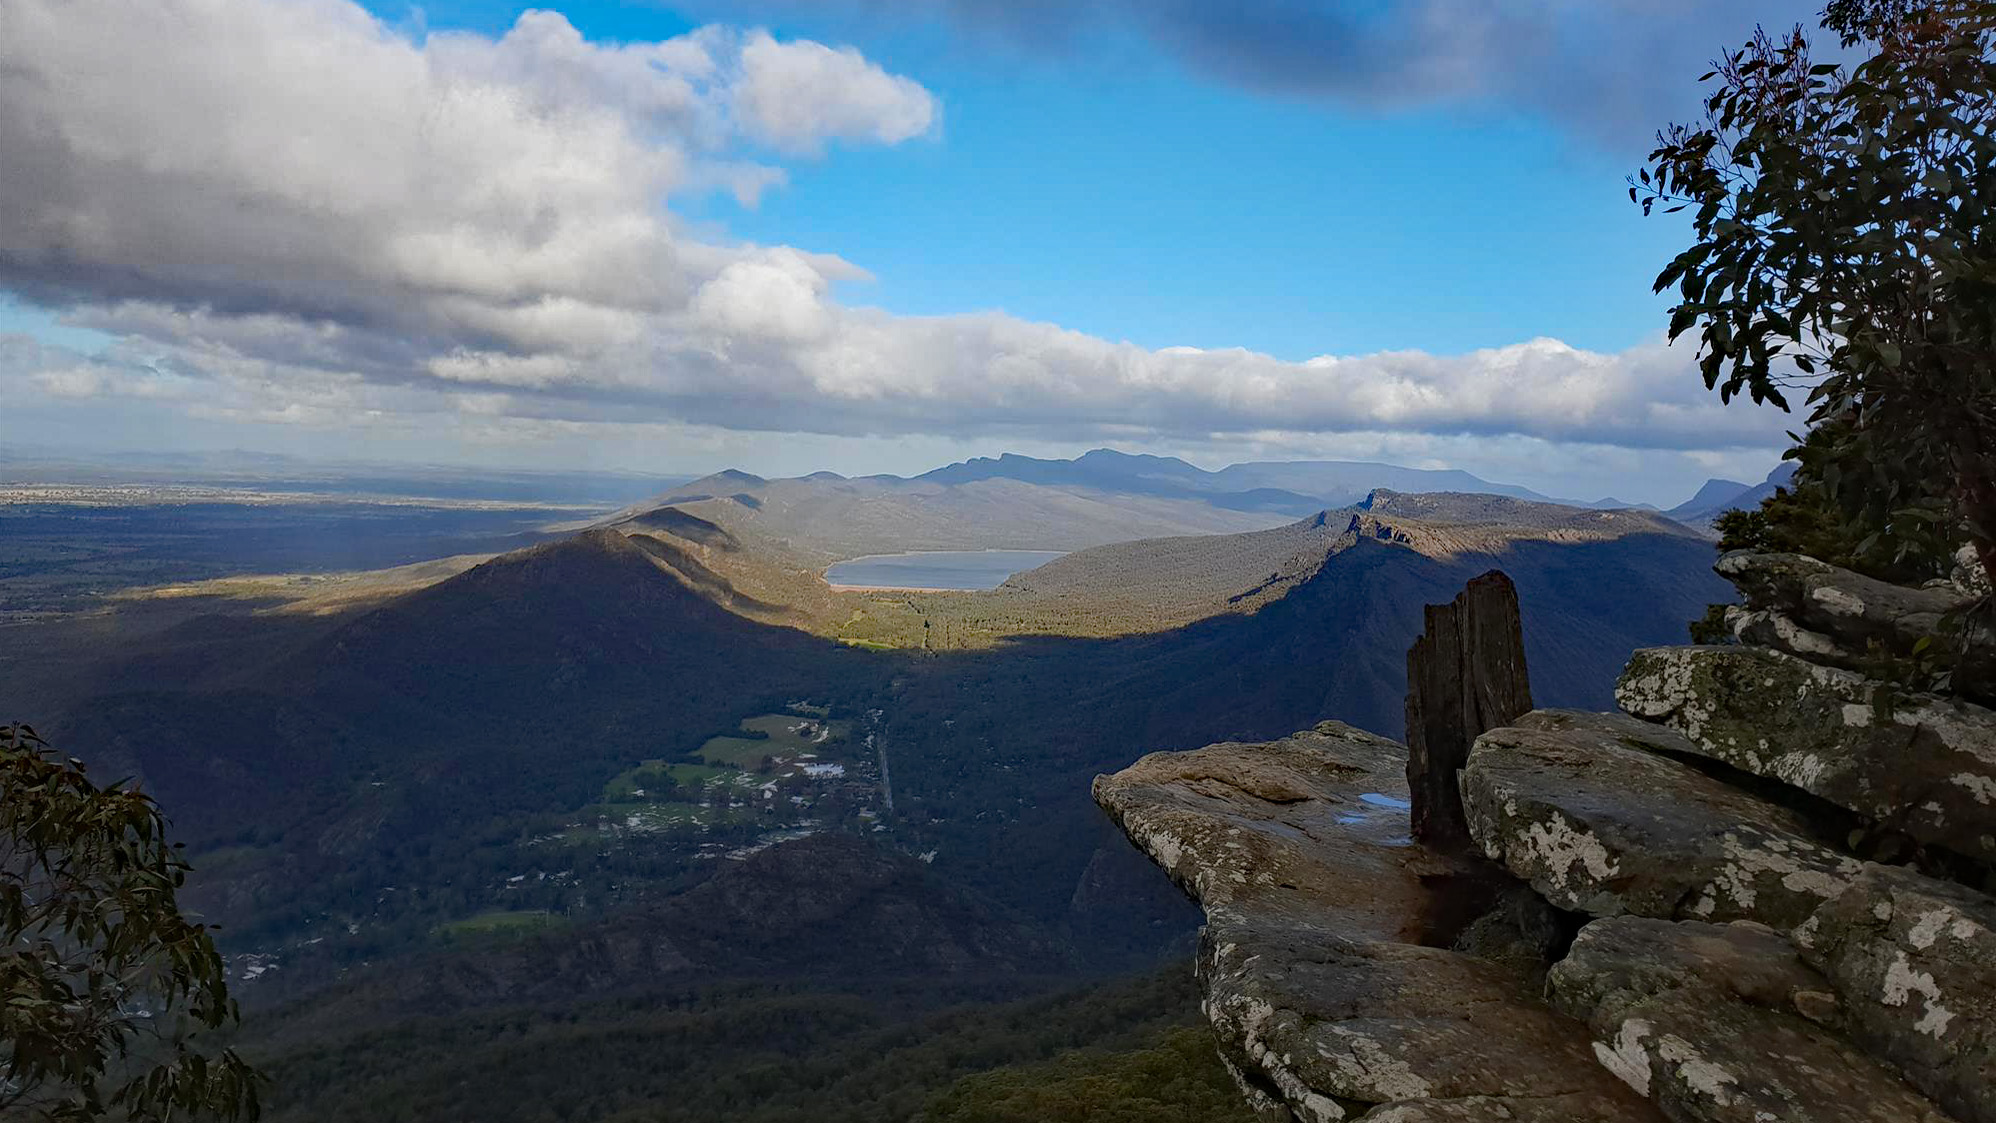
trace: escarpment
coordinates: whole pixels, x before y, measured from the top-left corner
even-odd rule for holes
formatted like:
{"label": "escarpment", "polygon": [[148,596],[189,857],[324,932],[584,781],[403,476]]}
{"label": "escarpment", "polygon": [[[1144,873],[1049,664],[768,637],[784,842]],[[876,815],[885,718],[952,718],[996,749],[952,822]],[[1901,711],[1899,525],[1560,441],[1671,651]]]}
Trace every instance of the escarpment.
{"label": "escarpment", "polygon": [[[1409,729],[1432,747],[1438,730],[1469,742],[1468,752],[1417,752],[1411,787],[1402,745],[1331,722],[1266,745],[1229,743],[1149,757],[1094,783],[1095,800],[1206,912],[1197,969],[1220,1051],[1254,1109],[1269,1122],[1460,1120],[1889,1121],[1996,1123],[1996,715],[1987,706],[1996,642],[1970,611],[1988,588],[1980,573],[1922,590],[1893,587],[1803,557],[1731,554],[1716,567],[1744,596],[1728,614],[1737,643],[1637,651],[1616,688],[1621,714],[1492,708],[1486,673],[1428,676],[1409,705]],[[1945,634],[1954,674],[1922,688],[1870,675],[1909,662]],[[1493,628],[1492,623],[1431,613],[1430,626]],[[1450,636],[1428,637],[1425,650],[1458,648]]]}

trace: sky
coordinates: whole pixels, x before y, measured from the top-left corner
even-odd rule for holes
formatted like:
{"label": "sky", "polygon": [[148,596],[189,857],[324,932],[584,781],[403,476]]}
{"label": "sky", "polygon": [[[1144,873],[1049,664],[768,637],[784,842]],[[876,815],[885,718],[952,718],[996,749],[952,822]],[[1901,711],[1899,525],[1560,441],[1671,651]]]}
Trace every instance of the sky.
{"label": "sky", "polygon": [[240,449],[325,458],[689,473],[915,472],[976,454],[1071,455],[1097,446],[1179,455],[1208,467],[1256,459],[1358,459],[1463,469],[1559,495],[1674,504],[1712,475],[1755,481],[1774,464],[1796,419],[1707,394],[1688,344],[1667,347],[1651,278],[1689,236],[1676,219],[1640,217],[1624,186],[1661,125],[1695,112],[1703,63],[1753,30],[1811,20],[1815,4],[1796,0],[1518,0],[1100,0],[721,0],[528,7],[461,0],[416,6],[385,0],[8,0],[0,20],[0,444],[84,453]]}

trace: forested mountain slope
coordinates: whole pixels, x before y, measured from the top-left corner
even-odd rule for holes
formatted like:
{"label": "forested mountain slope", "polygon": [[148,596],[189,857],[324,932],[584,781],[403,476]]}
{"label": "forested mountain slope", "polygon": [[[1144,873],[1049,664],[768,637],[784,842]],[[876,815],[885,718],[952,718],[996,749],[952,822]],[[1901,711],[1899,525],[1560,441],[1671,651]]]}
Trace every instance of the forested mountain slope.
{"label": "forested mountain slope", "polygon": [[[807,990],[945,976],[1011,994],[1092,973],[1124,971],[1185,947],[1194,917],[1088,803],[1088,779],[1151,751],[1274,736],[1332,717],[1398,735],[1406,656],[1426,603],[1443,601],[1493,565],[1509,571],[1521,591],[1534,687],[1542,704],[1595,706],[1633,647],[1680,639],[1685,622],[1724,593],[1705,541],[1652,514],[1579,510],[1493,497],[1375,493],[1367,503],[1252,533],[1123,543],[1074,554],[990,594],[844,595],[735,525],[670,505],[558,542],[503,556],[421,590],[327,615],[204,616],[137,636],[113,659],[78,673],[46,731],[104,775],[134,775],[167,806],[197,868],[188,898],[216,921],[253,1018],[314,995],[344,996],[323,1033],[409,1034],[445,1007],[485,1027],[491,1003],[552,1004],[586,1024],[615,1025],[620,1002],[666,979],[788,978]],[[890,651],[839,643],[845,628],[913,621]],[[312,1022],[286,1019],[296,1050],[316,1049]],[[841,890],[810,905],[813,877]],[[690,1021],[719,1032],[711,1010]]]}

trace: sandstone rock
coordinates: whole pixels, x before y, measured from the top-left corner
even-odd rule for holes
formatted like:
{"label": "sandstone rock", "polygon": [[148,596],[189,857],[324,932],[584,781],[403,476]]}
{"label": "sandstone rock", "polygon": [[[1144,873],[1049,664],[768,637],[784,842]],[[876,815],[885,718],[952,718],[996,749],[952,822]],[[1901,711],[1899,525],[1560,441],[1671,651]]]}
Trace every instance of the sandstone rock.
{"label": "sandstone rock", "polygon": [[1694,753],[1694,746],[1670,730],[1617,715],[1540,710],[1478,739],[1462,777],[1463,798],[1472,834],[1485,851],[1559,907],[1600,916],[1624,915],[1715,920],[1753,919],[1784,930],[1801,923],[1859,872],[1860,864],[1811,840],[1807,827],[1796,815],[1658,753]]}
{"label": "sandstone rock", "polygon": [[1996,695],[1996,638],[1986,625],[1966,625],[1960,614],[1971,599],[1952,583],[1942,582],[1929,589],[1893,585],[1801,555],[1737,551],[1721,557],[1714,569],[1740,590],[1746,606],[1728,612],[1728,625],[1742,642],[1770,647],[1816,662],[1861,671],[1876,649],[1894,656],[1907,657],[1923,639],[1946,643],[1955,653],[1954,690],[1974,698]]}
{"label": "sandstone rock", "polygon": [[1798,1007],[1820,1000],[1826,982],[1797,958],[1789,942],[1768,928],[1749,924],[1719,925],[1625,917],[1595,922],[1582,930],[1567,958],[1552,969],[1548,988],[1557,1007],[1590,1022],[1600,1062],[1658,1103],[1671,1120],[1752,1123],[1767,1120],[1807,1120],[1816,1123],[1945,1123],[1947,1118],[1903,1080],[1824,1027],[1798,1016]]}
{"label": "sandstone rock", "polygon": [[1973,598],[1989,597],[1992,592],[1992,575],[1988,573],[1977,556],[1975,549],[1972,545],[1965,545],[1957,552],[1951,579],[1955,587],[1964,595]]}
{"label": "sandstone rock", "polygon": [[1808,629],[1789,616],[1775,611],[1750,609],[1736,605],[1725,608],[1725,622],[1728,630],[1737,641],[1745,645],[1769,648],[1819,663],[1850,669],[1862,668],[1866,656],[1863,650],[1846,647],[1830,636]]}
{"label": "sandstone rock", "polygon": [[1474,579],[1450,604],[1425,606],[1423,631],[1407,654],[1406,730],[1413,838],[1441,849],[1466,850],[1471,844],[1459,798],[1459,774],[1476,737],[1533,709],[1524,649],[1520,611],[1515,585],[1504,572],[1493,570]]}
{"label": "sandstone rock", "polygon": [[1360,1117],[1357,1123],[1568,1123],[1593,1117],[1579,1113],[1586,1107],[1567,1095],[1537,1100],[1516,1098],[1473,1097],[1451,1100],[1414,1100],[1378,1107]]}
{"label": "sandstone rock", "polygon": [[1617,686],[1617,702],[1633,716],[1665,723],[1683,733],[1700,754],[1744,770],[1786,783],[1929,843],[1985,861],[1996,860],[1996,712],[1960,700],[1917,694],[1901,698],[1882,714],[1883,686],[1852,672],[1821,666],[1775,651],[1738,646],[1661,648],[1637,651]]}
{"label": "sandstone rock", "polygon": [[1095,783],[1095,798],[1130,837],[1200,903],[1207,916],[1199,957],[1205,1009],[1220,1037],[1222,1052],[1269,1119],[1276,1104],[1307,1123],[1344,1119],[1608,1121],[1656,1119],[1651,1108],[1595,1063],[1585,1030],[1542,1004],[1526,971],[1450,949],[1460,930],[1504,890],[1475,865],[1410,845],[1404,748],[1334,722],[1313,730],[1263,745],[1223,744],[1188,753],[1155,754]]}
{"label": "sandstone rock", "polygon": [[1739,589],[1748,609],[1775,611],[1860,653],[1875,639],[1894,651],[1909,650],[1916,641],[1939,630],[1943,617],[1961,606],[1963,597],[1947,591],[1896,586],[1798,554],[1735,551],[1722,556],[1713,568]]}
{"label": "sandstone rock", "polygon": [[1842,997],[1843,1023],[1853,1039],[1894,1064],[1916,1085],[1961,1119],[1979,1123],[1996,1123],[1996,901],[1963,887],[1929,878],[1907,868],[1870,865],[1842,896],[1793,933],[1801,956],[1830,979]]}

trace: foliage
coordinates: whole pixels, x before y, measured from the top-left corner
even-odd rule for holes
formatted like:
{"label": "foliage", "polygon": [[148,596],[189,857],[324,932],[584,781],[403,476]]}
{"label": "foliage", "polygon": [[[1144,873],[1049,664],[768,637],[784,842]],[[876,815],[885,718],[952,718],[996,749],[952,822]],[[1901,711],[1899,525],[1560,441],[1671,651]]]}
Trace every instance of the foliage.
{"label": "foliage", "polygon": [[257,1075],[228,1049],[210,1056],[191,1045],[201,1029],[216,1029],[236,1018],[222,963],[206,927],[181,914],[175,897],[189,868],[165,837],[166,822],[154,801],[136,789],[92,784],[79,761],[59,759],[31,728],[0,726],[0,965],[0,1052],[4,1052],[5,1080],[0,1085],[0,1112],[67,1121],[116,1116],[133,1120],[163,1120],[208,1113],[229,1120],[258,1115]]}
{"label": "foliage", "polygon": [[1710,604],[1701,617],[1690,622],[1688,629],[1691,643],[1705,645],[1718,645],[1732,642],[1732,633],[1726,622],[1726,611],[1731,606],[1721,603]]}
{"label": "foliage", "polygon": [[[1986,562],[1996,559],[1996,228],[1990,222],[1996,179],[1996,5],[1988,0],[1835,0],[1824,14],[1824,27],[1870,56],[1854,67],[1814,61],[1802,30],[1777,39],[1762,33],[1718,64],[1704,122],[1667,128],[1630,192],[1646,211],[1691,209],[1695,240],[1656,278],[1658,292],[1676,285],[1681,297],[1671,316],[1671,338],[1698,327],[1702,377],[1725,401],[1740,393],[1787,408],[1784,390],[1807,385],[1811,425],[1831,427],[1816,477],[1826,498],[1867,529],[1857,554],[1907,522],[1968,527]],[[1924,551],[1925,539],[1901,534],[1902,551]]]}
{"label": "foliage", "polygon": [[[799,982],[722,983],[541,1006],[437,1011],[390,1022],[328,1026],[326,1018],[354,1016],[352,1002],[315,1000],[247,1024],[276,1079],[270,1116],[274,1123],[355,1118],[381,1123],[531,1123],[593,1120],[602,1123],[908,1123],[965,1076],[1020,1065],[1037,1066],[1078,1049],[1146,1053],[1178,1029],[1195,1027],[1206,1054],[1178,1085],[1150,1092],[1151,1104],[1240,1102],[1211,1053],[1211,1033],[1201,1023],[1190,964],[1178,961],[1165,970],[1022,1000],[997,982],[944,991],[937,980],[910,980],[858,988]],[[1156,1117],[1227,1120],[1230,1114]]]}
{"label": "foliage", "polygon": [[1216,1054],[1210,1029],[1190,1026],[1164,1034],[1149,1048],[1123,1053],[1075,1051],[1046,1064],[1009,1067],[964,1078],[930,1104],[924,1118],[927,1123],[1248,1123],[1253,1119]]}
{"label": "foliage", "polygon": [[1716,519],[1720,550],[1798,553],[1889,582],[1909,585],[1947,574],[1954,544],[1942,524],[1904,518],[1875,528],[1838,505],[1820,480],[1835,452],[1833,434],[1842,426],[1831,424],[1820,427],[1791,455],[1802,463],[1790,485],[1764,500],[1757,508],[1729,511]]}

